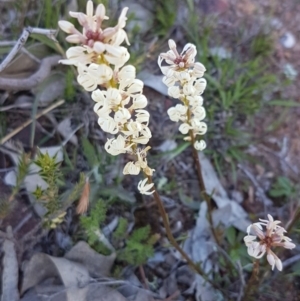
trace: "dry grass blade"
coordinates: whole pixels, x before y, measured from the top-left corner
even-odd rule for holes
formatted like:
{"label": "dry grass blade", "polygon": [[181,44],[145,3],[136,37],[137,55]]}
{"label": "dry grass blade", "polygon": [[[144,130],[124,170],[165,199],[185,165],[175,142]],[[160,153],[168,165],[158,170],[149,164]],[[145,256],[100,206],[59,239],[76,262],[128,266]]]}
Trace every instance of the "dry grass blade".
{"label": "dry grass blade", "polygon": [[82,214],[86,212],[88,208],[89,202],[90,186],[89,182],[89,178],[87,176],[86,181],[86,182],[84,186],[82,194],[76,209],[77,214]]}
{"label": "dry grass blade", "polygon": [[[33,122],[33,119],[31,119],[27,121],[10,133],[4,137],[0,140],[0,145],[4,144],[6,142],[19,132],[24,128]],[[57,107],[61,105],[65,102],[65,100],[61,100],[50,106],[35,116],[35,119],[37,119],[44,115],[48,113]]]}

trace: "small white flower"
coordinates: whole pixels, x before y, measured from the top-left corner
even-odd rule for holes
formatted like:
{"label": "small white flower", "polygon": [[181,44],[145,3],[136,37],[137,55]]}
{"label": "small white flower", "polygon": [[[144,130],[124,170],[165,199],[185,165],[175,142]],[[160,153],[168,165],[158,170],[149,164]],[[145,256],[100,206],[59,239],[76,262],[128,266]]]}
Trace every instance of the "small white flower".
{"label": "small white flower", "polygon": [[121,135],[117,135],[119,136],[115,139],[108,139],[108,140],[105,145],[105,150],[109,153],[114,156],[118,155],[122,153],[126,153],[127,150],[130,149],[130,148],[132,144],[128,145],[126,145],[126,139]]}
{"label": "small white flower", "polygon": [[131,174],[138,175],[141,169],[148,175],[152,175],[154,170],[148,167],[146,156],[147,156],[147,152],[150,148],[149,146],[145,148],[146,149],[136,151],[135,154],[137,157],[137,161],[135,162],[128,162],[124,168],[123,173],[124,174]]}
{"label": "small white flower", "polygon": [[183,105],[179,104],[178,104],[174,107],[169,108],[167,112],[169,116],[169,117],[172,121],[177,122],[180,120],[184,121],[185,120],[186,120],[187,107]]}
{"label": "small white flower", "polygon": [[195,107],[202,106],[203,104],[203,98],[199,95],[196,95],[192,96],[188,96],[186,97],[189,102],[189,105],[193,108],[197,108]]}
{"label": "small white flower", "polygon": [[110,64],[115,65],[116,68],[120,68],[121,67],[129,60],[130,56],[129,52],[128,52],[127,48],[120,46],[117,48],[112,47],[108,47],[108,45],[106,45],[106,49],[113,50],[118,50],[113,53],[115,54],[109,53],[105,54],[104,56],[105,58]]}
{"label": "small white flower", "polygon": [[[271,249],[271,247],[283,247],[289,249],[295,248],[295,244],[291,243],[291,239],[283,235],[286,230],[282,227],[278,225],[281,221],[274,221],[273,217],[268,213],[268,220],[264,220],[260,219],[260,222],[252,224],[247,227],[247,231],[248,235],[244,237],[244,241],[248,249],[248,254],[253,257],[260,258],[267,253],[267,259],[273,270],[275,266],[280,272],[282,269],[282,262],[278,257]],[[255,235],[250,235],[250,231],[254,231]],[[264,233],[263,229],[264,226],[266,229]],[[259,242],[255,241],[259,237]]]}
{"label": "small white flower", "polygon": [[78,66],[79,63],[86,65],[93,63],[95,60],[95,55],[92,50],[88,47],[81,46],[77,46],[75,47],[71,47],[66,51],[66,55],[67,59],[61,60],[58,62],[60,63],[68,65],[73,65]]}
{"label": "small white flower", "polygon": [[202,94],[206,87],[207,83],[205,79],[203,78],[199,78],[201,79],[196,80],[194,86],[195,90],[196,88],[197,94]]}
{"label": "small white flower", "polygon": [[106,104],[111,107],[119,106],[122,100],[122,96],[119,90],[115,88],[108,88],[105,94],[106,98]]}
{"label": "small white flower", "polygon": [[[194,66],[194,62],[196,54],[197,54],[196,47],[192,44],[186,44],[181,54],[178,53],[176,48],[176,44],[173,40],[169,40],[169,46],[170,50],[166,53],[161,53],[159,57],[158,58],[158,64],[161,70],[164,75],[167,75],[168,71],[171,70],[176,71],[180,71],[183,69],[187,69],[190,67]],[[162,66],[162,62],[164,61],[171,66]]]}
{"label": "small white flower", "polygon": [[146,95],[141,94],[139,95],[138,96],[133,98],[133,102],[131,107],[130,108],[130,109],[134,109],[134,110],[138,109],[142,109],[146,107],[148,102],[146,97],[144,96]]}
{"label": "small white flower", "polygon": [[197,61],[194,65],[193,72],[192,70],[193,76],[198,77],[203,77],[204,73],[206,70],[205,66],[202,64],[198,62]]}
{"label": "small white flower", "polygon": [[148,143],[151,137],[148,137],[144,135],[141,135],[141,136],[134,138],[131,139],[131,141],[138,144],[142,144],[144,145]]}
{"label": "small white flower", "polygon": [[136,121],[140,123],[145,123],[147,126],[149,123],[150,115],[148,111],[141,109],[139,109],[135,111],[136,113]]}
{"label": "small white flower", "polygon": [[195,149],[201,151],[205,149],[206,148],[206,144],[204,140],[199,140],[201,141],[196,141],[194,144]]}
{"label": "small white flower", "polygon": [[186,96],[192,96],[196,94],[197,92],[197,90],[196,90],[192,81],[190,81],[183,85],[183,94]]}
{"label": "small white flower", "polygon": [[93,91],[91,95],[92,99],[96,102],[100,103],[100,104],[104,105],[105,100],[105,96],[102,90],[98,89],[94,91]]}
{"label": "small white flower", "polygon": [[181,92],[179,87],[177,86],[172,86],[168,88],[168,95],[172,97],[177,99],[181,96]]}
{"label": "small white flower", "polygon": [[117,124],[112,117],[108,116],[103,117],[99,117],[98,122],[98,123],[103,131],[104,131],[111,134],[116,134],[118,131],[118,126]]}
{"label": "small white flower", "polygon": [[122,108],[120,109],[115,113],[114,118],[115,122],[119,124],[120,124],[124,125],[123,124],[127,123],[127,122],[131,117],[131,115],[127,108]]}
{"label": "small white flower", "polygon": [[206,116],[206,112],[204,108],[205,107],[199,106],[197,107],[195,107],[192,111],[192,112],[194,116],[194,118],[197,118],[199,120],[203,120]]}
{"label": "small white flower", "polygon": [[153,194],[155,190],[151,191],[149,191],[154,185],[154,183],[148,184],[147,185],[147,180],[148,180],[146,177],[145,179],[140,181],[138,184],[138,188],[141,194],[149,195]]}
{"label": "small white flower", "polygon": [[193,118],[191,121],[191,126],[194,132],[195,133],[199,135],[204,135],[207,131],[207,124],[203,122],[198,120],[198,119]]}
{"label": "small white flower", "polygon": [[137,175],[140,173],[141,168],[134,163],[136,162],[128,162],[125,166],[123,170],[123,174],[126,175],[126,174]]}
{"label": "small white flower", "polygon": [[144,85],[144,84],[141,80],[137,79],[133,79],[133,80],[123,83],[125,82],[120,82],[120,86],[119,89],[123,91],[126,95],[133,97],[135,97],[142,93]]}
{"label": "small white flower", "polygon": [[87,67],[79,62],[78,67],[78,72],[79,74],[77,78],[78,82],[88,91],[92,91],[96,89],[98,85],[99,85],[103,84],[109,81],[112,77],[113,73],[112,69],[106,65],[102,64],[100,65],[92,63]]}
{"label": "small white flower", "polygon": [[128,66],[124,66],[120,71],[119,70],[117,75],[118,79],[119,82],[123,82],[123,85],[126,85],[126,82],[131,81],[136,78],[136,71],[135,67],[131,65],[126,65]]}
{"label": "small white flower", "polygon": [[191,128],[191,126],[189,124],[185,123],[184,123],[180,125],[179,130],[183,135],[184,133],[184,135],[188,133]]}
{"label": "small white flower", "polygon": [[142,129],[143,125],[139,122],[130,120],[126,125],[126,129],[123,129],[122,132],[127,136],[129,136],[138,137],[140,132]]}

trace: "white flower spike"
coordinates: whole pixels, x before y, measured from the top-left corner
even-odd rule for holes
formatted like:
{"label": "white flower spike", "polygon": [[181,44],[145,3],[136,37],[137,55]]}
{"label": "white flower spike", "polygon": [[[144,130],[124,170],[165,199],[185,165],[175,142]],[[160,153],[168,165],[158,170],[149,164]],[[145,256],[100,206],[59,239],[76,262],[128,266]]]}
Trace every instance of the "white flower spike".
{"label": "white flower spike", "polygon": [[[168,93],[170,97],[180,100],[183,103],[170,108],[168,114],[171,120],[175,122],[182,122],[178,130],[184,135],[189,135],[183,139],[189,141],[193,141],[197,135],[203,136],[207,130],[207,126],[203,121],[206,116],[206,112],[203,106],[203,99],[200,95],[203,93],[206,86],[206,80],[202,77],[206,69],[201,63],[197,62],[195,64],[195,57],[197,53],[196,47],[190,43],[185,46],[180,54],[177,51],[176,44],[173,40],[169,40],[169,44],[170,50],[165,53],[161,53],[158,59],[158,64],[161,70],[164,75],[163,82],[168,88]],[[202,140],[194,142],[194,147],[198,150],[202,150],[206,147],[206,143]]]}
{"label": "white flower spike", "polygon": [[[142,81],[136,78],[136,68],[131,65],[124,66],[130,56],[127,49],[121,45],[124,41],[129,45],[126,32],[125,32],[127,8],[122,10],[116,26],[103,29],[102,22],[108,19],[103,4],[99,4],[94,12],[93,1],[87,0],[86,14],[79,12],[70,12],[70,16],[77,19],[82,28],[82,32],[78,31],[71,22],[59,21],[60,28],[68,34],[67,41],[79,45],[68,49],[66,53],[67,59],[59,61],[64,64],[77,66],[78,72],[77,82],[87,91],[92,91],[92,98],[95,102],[94,111],[98,116],[98,123],[102,130],[114,136],[106,141],[104,148],[107,152],[114,156],[127,153],[133,156],[133,161],[128,162],[123,169],[124,174],[138,175],[141,171],[147,176],[152,176],[154,171],[147,163],[147,152],[151,147],[146,146],[141,149],[140,145],[146,145],[152,136],[149,126],[150,115],[146,108],[148,102],[146,97],[142,94],[144,85]],[[151,189],[155,184],[147,184],[147,179],[139,183],[139,190],[144,194],[152,194]]]}

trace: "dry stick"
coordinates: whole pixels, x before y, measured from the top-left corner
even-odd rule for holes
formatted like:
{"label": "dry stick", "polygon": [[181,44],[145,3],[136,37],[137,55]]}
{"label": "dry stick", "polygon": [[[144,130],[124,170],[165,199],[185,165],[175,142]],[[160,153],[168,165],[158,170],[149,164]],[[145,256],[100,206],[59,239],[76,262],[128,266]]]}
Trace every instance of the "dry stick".
{"label": "dry stick", "polygon": [[40,83],[48,76],[50,72],[52,67],[58,64],[58,62],[61,58],[61,56],[56,55],[54,56],[47,57],[41,60],[41,63],[39,69],[33,74],[30,77],[22,79],[17,79],[0,77],[0,89],[6,90],[12,90],[16,91],[23,90],[28,90],[36,86]]}
{"label": "dry stick", "polygon": [[142,279],[144,288],[148,290],[149,290],[148,280],[147,280],[144,269],[142,265],[139,266],[139,271]]}
{"label": "dry stick", "polygon": [[51,30],[36,28],[28,27],[23,30],[23,31],[20,37],[10,52],[3,61],[0,65],[0,73],[2,72],[13,59],[20,49],[23,47],[27,40],[29,36],[33,33],[45,35],[49,37],[51,39],[55,40],[54,36],[56,32],[56,30]]}
{"label": "dry stick", "polygon": [[190,130],[189,133],[191,140],[191,142],[193,157],[196,167],[198,180],[201,193],[203,196],[207,204],[208,215],[208,219],[212,233],[217,244],[220,245],[219,239],[216,232],[213,224],[212,213],[211,202],[211,198],[207,193],[202,174],[201,165],[199,159],[198,151],[194,148],[195,138],[192,130]]}
{"label": "dry stick", "polygon": [[176,291],[171,295],[167,298],[162,301],[171,301],[176,298],[180,295],[180,291],[178,290]]}
{"label": "dry stick", "polygon": [[[4,144],[4,143],[10,139],[24,128],[33,122],[33,119],[29,119],[31,120],[28,120],[20,126],[4,137],[0,140],[0,145]],[[42,111],[33,118],[36,119],[37,119],[51,111],[57,107],[61,105],[66,101],[64,100],[59,100],[59,101],[53,104],[47,108]]]}
{"label": "dry stick", "polygon": [[[160,197],[156,190],[155,190],[153,194],[154,198],[159,209],[160,214],[163,220],[163,222],[166,232],[168,238],[171,243],[187,262],[190,267],[192,268],[208,282],[215,288],[221,291],[221,288],[208,278],[207,276],[200,266],[196,265],[189,257],[179,245],[173,235],[169,223],[166,211],[165,212],[164,206]],[[152,178],[151,176],[146,175],[148,179],[148,183],[153,183]]]}
{"label": "dry stick", "polygon": [[289,222],[288,223],[285,228],[286,228],[287,234],[289,234],[297,221],[299,221],[300,217],[300,210],[299,206],[296,210],[296,211],[291,221]]}

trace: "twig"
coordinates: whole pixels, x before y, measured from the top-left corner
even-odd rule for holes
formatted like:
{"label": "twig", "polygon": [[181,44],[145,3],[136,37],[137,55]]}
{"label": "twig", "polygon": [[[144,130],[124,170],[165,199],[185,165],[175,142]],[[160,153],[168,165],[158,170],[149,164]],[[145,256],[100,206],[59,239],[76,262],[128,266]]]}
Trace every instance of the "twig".
{"label": "twig", "polygon": [[20,37],[10,52],[6,57],[2,63],[0,65],[0,73],[2,72],[13,59],[18,52],[24,45],[26,42],[31,33],[42,34],[47,36],[51,39],[55,39],[54,35],[56,34],[56,30],[51,30],[36,28],[28,27],[23,30],[23,31]]}
{"label": "twig", "polygon": [[180,291],[178,290],[177,289],[174,293],[167,298],[162,301],[171,301],[176,298],[180,295]]}
{"label": "twig", "polygon": [[145,289],[149,290],[148,280],[147,280],[144,269],[142,265],[140,265],[139,268],[139,270],[143,283]]}
{"label": "twig", "polygon": [[290,233],[293,228],[293,227],[298,220],[299,222],[300,214],[300,208],[298,207],[291,221],[289,221],[289,222],[286,227],[285,227],[288,234]]}
{"label": "twig", "polygon": [[1,41],[0,43],[0,47],[14,46],[17,42],[15,41]]}
{"label": "twig", "polygon": [[243,275],[243,270],[240,260],[237,261],[238,272],[240,279],[241,282],[240,289],[237,299],[237,301],[241,301],[244,293],[245,284],[244,273]]}
{"label": "twig", "polygon": [[22,103],[18,104],[15,104],[6,106],[0,107],[0,112],[6,111],[14,108],[21,108],[32,107],[32,103]]}
{"label": "twig", "polygon": [[41,63],[39,69],[33,74],[28,78],[20,79],[16,79],[10,78],[0,77],[0,89],[5,90],[13,90],[17,91],[22,90],[27,90],[31,89],[41,82],[48,76],[50,72],[52,67],[58,64],[58,62],[61,58],[61,56],[55,55],[56,56],[47,57],[41,60]]}
{"label": "twig", "polygon": [[263,201],[264,205],[269,206],[273,204],[273,202],[265,195],[264,191],[259,184],[255,178],[242,164],[238,164],[238,166],[246,175],[251,181],[257,190],[257,191],[260,196],[262,201]]}
{"label": "twig", "polygon": [[[27,126],[32,123],[33,119],[30,119],[17,128],[7,135],[0,140],[0,145],[4,144],[4,143],[10,139],[15,135],[21,131],[21,130]],[[47,108],[43,110],[43,111],[36,115],[34,119],[37,119],[44,115],[48,113],[57,107],[61,105],[66,101],[63,100],[61,100],[53,104]]]}

